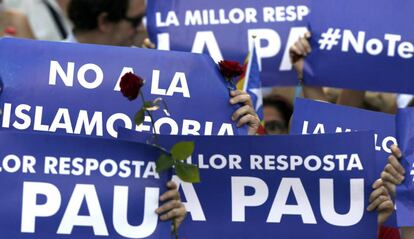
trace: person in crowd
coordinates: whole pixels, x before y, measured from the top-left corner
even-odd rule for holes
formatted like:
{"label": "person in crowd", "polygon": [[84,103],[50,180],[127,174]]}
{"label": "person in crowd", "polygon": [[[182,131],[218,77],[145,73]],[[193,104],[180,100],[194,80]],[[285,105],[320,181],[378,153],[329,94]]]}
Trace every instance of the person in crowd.
{"label": "person in crowd", "polygon": [[68,15],[73,24],[73,34],[68,39],[69,42],[75,42],[93,44],[98,44],[118,46],[125,46],[129,47],[133,45],[135,37],[137,33],[137,29],[141,25],[144,14],[139,0],[71,0],[68,7]]}
{"label": "person in crowd", "polygon": [[293,106],[283,97],[279,95],[274,94],[268,96],[263,99],[263,110],[264,122],[266,133],[271,135],[284,134],[288,134],[289,128],[289,122],[293,112]]}
{"label": "person in crowd", "polygon": [[14,10],[6,9],[6,7],[2,0],[0,0],[0,37],[5,36],[17,37],[24,38],[34,38],[32,31],[30,27],[27,19],[25,15]]}
{"label": "person in crowd", "polygon": [[146,48],[155,48],[155,46],[147,37],[145,26],[143,26],[143,20],[145,16],[145,0],[128,0],[110,1],[106,0],[102,1],[92,0],[74,0],[69,3],[68,10],[68,15],[73,24],[73,32],[69,35],[68,40],[70,42],[101,44],[119,46],[126,46],[130,47],[139,42],[140,46]]}
{"label": "person in crowd", "polygon": [[71,30],[71,24],[69,20],[66,15],[66,9],[68,4],[70,0],[4,0],[6,6],[21,12],[27,16],[30,26],[33,31],[34,37],[39,40],[61,41],[67,37]]}

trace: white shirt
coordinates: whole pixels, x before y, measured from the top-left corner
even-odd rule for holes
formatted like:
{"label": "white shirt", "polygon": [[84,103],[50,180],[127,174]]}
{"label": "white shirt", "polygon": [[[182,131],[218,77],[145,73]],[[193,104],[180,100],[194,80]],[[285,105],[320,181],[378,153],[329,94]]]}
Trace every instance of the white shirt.
{"label": "white shirt", "polygon": [[76,38],[73,33],[69,33],[67,38],[62,41],[62,42],[71,43],[78,43],[77,39]]}
{"label": "white shirt", "polygon": [[[23,13],[27,16],[31,28],[36,39],[43,40],[58,41],[62,40],[60,33],[56,24],[48,9],[44,3],[40,0],[3,0],[5,7],[15,9]],[[72,27],[70,21],[65,17],[56,0],[47,0],[53,8],[60,16],[63,25],[67,32],[71,32]]]}

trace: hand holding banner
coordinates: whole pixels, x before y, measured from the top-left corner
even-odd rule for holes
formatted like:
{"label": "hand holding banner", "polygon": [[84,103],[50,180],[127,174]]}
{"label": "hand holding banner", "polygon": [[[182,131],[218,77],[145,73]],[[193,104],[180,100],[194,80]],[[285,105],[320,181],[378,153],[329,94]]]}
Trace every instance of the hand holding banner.
{"label": "hand holding banner", "polygon": [[414,153],[413,149],[414,143],[414,130],[413,126],[414,118],[414,108],[400,109],[396,118],[397,132],[397,136],[400,148],[402,152],[402,156],[401,163],[405,169],[406,174],[405,179],[401,185],[397,186],[397,190],[396,207],[398,208],[397,213],[397,218],[398,226],[403,227],[414,227],[414,215],[413,213],[414,209],[413,205],[414,197],[414,181],[413,177],[414,173]]}
{"label": "hand holding banner", "polygon": [[[365,110],[333,104],[297,98],[295,102],[290,131],[290,134],[314,134],[337,133],[356,131],[373,131],[374,135],[374,148],[376,153],[374,166],[376,170],[375,171],[374,179],[379,178],[387,162],[388,155],[391,154],[390,146],[397,143],[395,136],[395,116],[393,115]],[[396,219],[395,213],[384,223],[389,226],[396,227]]]}

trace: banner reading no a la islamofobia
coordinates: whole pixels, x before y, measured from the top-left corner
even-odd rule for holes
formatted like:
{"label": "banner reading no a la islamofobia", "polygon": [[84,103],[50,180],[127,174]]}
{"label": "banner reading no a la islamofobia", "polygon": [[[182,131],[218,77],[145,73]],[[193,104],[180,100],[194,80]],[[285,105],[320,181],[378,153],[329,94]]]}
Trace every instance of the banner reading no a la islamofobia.
{"label": "banner reading no a la islamofobia", "polygon": [[206,135],[228,135],[247,134],[247,127],[237,128],[235,123],[231,120],[231,116],[241,105],[234,106],[229,103],[230,97],[226,82],[215,64],[208,56],[182,52],[171,52],[125,47],[101,46],[97,45],[38,41],[6,38],[0,40],[0,75],[3,85],[0,100],[0,109],[2,109],[1,128],[23,131],[44,132],[72,135],[95,136],[109,138],[117,138],[117,128],[121,126],[141,132],[152,132],[153,128],[149,116],[145,117],[144,123],[139,126],[135,125],[134,115],[143,104],[140,98],[130,102],[120,93],[119,78],[128,72],[133,72],[142,77],[146,82],[142,89],[146,100],[153,100],[160,97],[167,102],[169,115],[162,110],[153,112],[155,130],[161,134]]}

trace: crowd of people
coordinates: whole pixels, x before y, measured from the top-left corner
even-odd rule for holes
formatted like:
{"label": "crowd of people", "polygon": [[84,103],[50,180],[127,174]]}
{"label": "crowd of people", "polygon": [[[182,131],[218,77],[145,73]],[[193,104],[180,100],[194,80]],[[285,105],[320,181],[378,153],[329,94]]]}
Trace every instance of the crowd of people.
{"label": "crowd of people", "polygon": [[[149,40],[145,27],[145,0],[0,0],[0,36],[15,37],[78,43],[110,45],[127,47],[132,46],[150,48],[157,47]],[[413,97],[409,95],[402,95],[334,89],[307,86],[303,80],[303,70],[304,58],[312,52],[309,42],[312,33],[308,32],[290,48],[290,57],[298,78],[302,91],[301,95],[305,98],[395,114],[397,107],[406,107],[414,104]],[[401,151],[394,145],[388,162],[379,178],[374,184],[367,210],[371,211],[378,210],[378,223],[380,227],[394,211],[394,201],[396,194],[396,186],[404,180],[405,172],[398,159],[401,158]],[[296,88],[274,89],[268,90],[263,100],[264,126],[266,133],[272,135],[289,133],[289,124],[293,111],[293,104]],[[249,134],[254,135],[260,126],[260,121],[254,109],[249,95],[245,92],[236,90],[230,93],[230,104],[238,104],[243,105],[231,117],[239,126],[248,125],[249,129]],[[177,226],[182,222],[186,215],[186,211],[180,197],[175,183],[169,182],[167,186],[169,190],[159,198],[164,203],[157,210],[161,220],[173,220]],[[399,238],[399,230],[390,231],[381,227],[379,238]],[[414,238],[414,228],[401,228],[401,239]]]}

